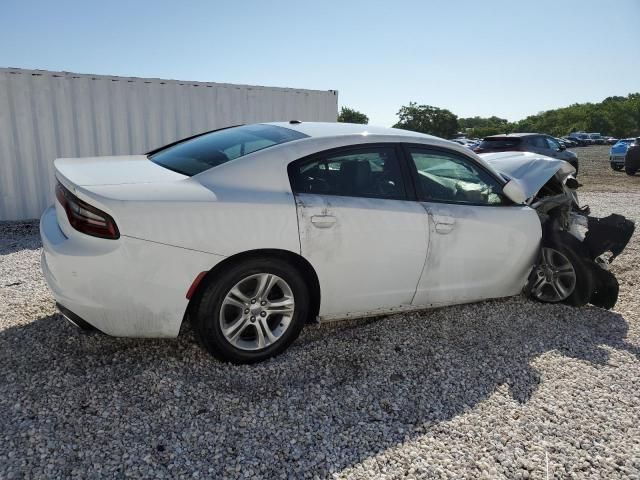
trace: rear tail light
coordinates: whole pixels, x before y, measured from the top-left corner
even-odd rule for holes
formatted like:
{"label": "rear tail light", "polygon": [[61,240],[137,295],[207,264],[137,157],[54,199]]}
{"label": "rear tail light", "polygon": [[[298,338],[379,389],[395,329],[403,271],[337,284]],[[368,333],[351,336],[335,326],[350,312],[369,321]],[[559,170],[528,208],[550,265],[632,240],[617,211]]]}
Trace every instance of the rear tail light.
{"label": "rear tail light", "polygon": [[120,236],[119,231],[115,222],[111,216],[79,199],[59,182],[56,184],[56,197],[66,212],[69,222],[74,229],[91,236],[108,239],[118,239]]}

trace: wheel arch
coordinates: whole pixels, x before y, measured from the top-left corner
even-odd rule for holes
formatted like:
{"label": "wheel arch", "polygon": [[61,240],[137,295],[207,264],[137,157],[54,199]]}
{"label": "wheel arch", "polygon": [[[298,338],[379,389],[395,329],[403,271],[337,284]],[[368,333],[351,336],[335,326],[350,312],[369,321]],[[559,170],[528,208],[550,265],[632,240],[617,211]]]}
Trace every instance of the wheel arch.
{"label": "wheel arch", "polygon": [[311,304],[310,305],[308,318],[306,323],[313,323],[319,313],[321,296],[320,283],[314,268],[305,258],[298,254],[287,250],[277,249],[257,249],[238,253],[226,258],[217,264],[204,275],[197,285],[188,304],[183,322],[189,317],[194,307],[200,301],[202,294],[211,283],[214,282],[219,273],[233,266],[248,260],[256,258],[277,258],[294,266],[302,275],[308,287]]}

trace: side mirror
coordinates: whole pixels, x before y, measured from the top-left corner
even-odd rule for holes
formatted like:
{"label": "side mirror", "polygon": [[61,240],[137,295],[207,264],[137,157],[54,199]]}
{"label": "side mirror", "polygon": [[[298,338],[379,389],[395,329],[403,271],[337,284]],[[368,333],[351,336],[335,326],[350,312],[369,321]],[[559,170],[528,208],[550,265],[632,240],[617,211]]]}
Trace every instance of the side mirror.
{"label": "side mirror", "polygon": [[522,204],[526,201],[526,196],[524,191],[520,185],[514,180],[512,178],[503,188],[503,194],[512,201],[517,204]]}
{"label": "side mirror", "polygon": [[562,151],[566,150],[566,146],[562,144],[560,144],[559,147],[560,151]]}

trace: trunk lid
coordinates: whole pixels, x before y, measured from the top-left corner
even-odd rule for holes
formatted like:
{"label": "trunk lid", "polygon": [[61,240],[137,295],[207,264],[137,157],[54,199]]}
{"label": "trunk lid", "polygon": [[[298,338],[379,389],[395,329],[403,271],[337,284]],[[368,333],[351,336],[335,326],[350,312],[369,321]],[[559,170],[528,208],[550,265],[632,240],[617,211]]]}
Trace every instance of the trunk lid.
{"label": "trunk lid", "polygon": [[[187,176],[171,171],[152,162],[144,155],[133,155],[129,156],[113,156],[74,158],[61,158],[54,161],[56,180],[73,195],[82,201],[114,218],[117,225],[121,219],[121,208],[125,195],[135,198],[151,198],[155,195],[163,196],[162,191],[167,188],[177,188]],[[78,234],[71,225],[66,209],[61,204],[60,199],[56,199],[55,206],[59,225],[65,235],[69,237]]]}
{"label": "trunk lid", "polygon": [[144,155],[129,155],[125,156],[111,156],[76,158],[62,158],[55,160],[56,175],[64,177],[65,183],[82,187],[104,185],[115,185],[149,183],[165,183],[184,179],[189,177],[165,168],[152,162]]}

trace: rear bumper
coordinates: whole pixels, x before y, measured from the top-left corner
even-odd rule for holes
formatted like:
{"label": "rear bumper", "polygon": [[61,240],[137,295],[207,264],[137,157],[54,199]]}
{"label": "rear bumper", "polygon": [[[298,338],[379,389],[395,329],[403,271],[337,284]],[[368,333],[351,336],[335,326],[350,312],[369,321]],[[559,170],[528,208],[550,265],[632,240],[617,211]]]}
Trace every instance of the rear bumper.
{"label": "rear bumper", "polygon": [[196,276],[201,272],[211,269],[222,257],[123,236],[117,240],[108,240],[91,237],[74,231],[68,238],[60,229],[54,208],[50,207],[43,215],[40,222],[40,230],[43,246],[41,261],[42,272],[56,300],[63,308],[62,313],[74,323],[88,324],[109,335],[128,337],[177,337],[188,303],[186,292]]}
{"label": "rear bumper", "polygon": [[625,161],[625,155],[610,155],[610,162],[611,164],[620,165],[624,165]]}
{"label": "rear bumper", "polygon": [[77,327],[83,330],[88,331],[99,331],[97,328],[90,324],[80,317],[65,307],[58,303],[56,303],[56,306],[62,315],[71,323]]}

